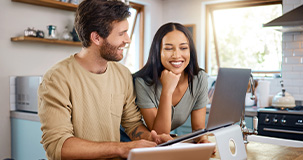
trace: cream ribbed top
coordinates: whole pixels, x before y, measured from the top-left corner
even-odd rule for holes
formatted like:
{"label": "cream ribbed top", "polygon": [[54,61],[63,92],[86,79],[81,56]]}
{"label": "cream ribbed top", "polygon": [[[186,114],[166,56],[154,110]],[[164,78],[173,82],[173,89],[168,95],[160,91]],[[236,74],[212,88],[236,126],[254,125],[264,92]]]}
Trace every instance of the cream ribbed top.
{"label": "cream ribbed top", "polygon": [[60,62],[53,67],[45,74],[38,90],[39,100],[39,108],[38,113],[42,125],[41,129],[43,133],[41,142],[47,153],[48,158],[57,160],[61,159],[61,149],[63,144],[66,139],[73,136],[84,139],[97,142],[107,141],[120,142],[120,123],[122,119],[122,125],[128,134],[136,127],[141,124],[141,115],[135,104],[135,97],[131,73],[127,68],[120,64],[115,62],[109,62],[106,72],[102,74],[95,74],[85,70],[75,59],[73,54],[71,57]]}

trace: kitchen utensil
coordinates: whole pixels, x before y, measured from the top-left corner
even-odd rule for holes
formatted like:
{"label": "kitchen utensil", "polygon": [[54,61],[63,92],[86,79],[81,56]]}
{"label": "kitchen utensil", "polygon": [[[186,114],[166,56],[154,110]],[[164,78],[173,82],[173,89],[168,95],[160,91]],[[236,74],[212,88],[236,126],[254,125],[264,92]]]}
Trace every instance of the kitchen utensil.
{"label": "kitchen utensil", "polygon": [[72,41],[73,37],[72,36],[68,30],[68,29],[67,25],[62,33],[61,38],[63,40]]}
{"label": "kitchen utensil", "polygon": [[36,30],[33,29],[35,28],[31,28],[27,27],[29,28],[24,31],[24,36],[35,37],[36,37]]}
{"label": "kitchen utensil", "polygon": [[36,37],[40,38],[44,38],[44,32],[40,30],[37,30],[36,35]]}
{"label": "kitchen utensil", "polygon": [[260,107],[268,107],[269,105],[269,95],[270,87],[270,83],[269,81],[261,80],[258,83],[258,87],[256,88],[257,102],[257,106]]}
{"label": "kitchen utensil", "polygon": [[80,40],[76,31],[74,27],[72,32],[70,32],[73,37],[73,41],[77,42],[81,41]]}
{"label": "kitchen utensil", "polygon": [[284,108],[292,108],[296,106],[295,104],[295,100],[294,97],[293,97],[287,92],[286,91],[284,87],[283,80],[282,81],[281,79],[280,84],[281,82],[282,92],[280,92],[275,95],[272,100],[272,105],[273,107]]}
{"label": "kitchen utensil", "polygon": [[56,26],[52,25],[48,25],[47,27],[48,31],[46,38],[51,39],[57,39],[56,30]]}

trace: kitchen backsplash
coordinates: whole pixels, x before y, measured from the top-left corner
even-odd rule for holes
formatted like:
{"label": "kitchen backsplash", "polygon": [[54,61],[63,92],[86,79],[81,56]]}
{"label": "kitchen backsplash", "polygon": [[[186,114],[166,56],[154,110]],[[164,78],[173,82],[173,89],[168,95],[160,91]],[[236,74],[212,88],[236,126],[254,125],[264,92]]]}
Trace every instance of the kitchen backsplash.
{"label": "kitchen backsplash", "polygon": [[[283,56],[282,63],[282,78],[284,82],[285,88],[290,94],[292,94],[297,101],[303,101],[303,32],[283,32],[282,47]],[[283,0],[283,13],[285,13],[303,4],[303,0]]]}

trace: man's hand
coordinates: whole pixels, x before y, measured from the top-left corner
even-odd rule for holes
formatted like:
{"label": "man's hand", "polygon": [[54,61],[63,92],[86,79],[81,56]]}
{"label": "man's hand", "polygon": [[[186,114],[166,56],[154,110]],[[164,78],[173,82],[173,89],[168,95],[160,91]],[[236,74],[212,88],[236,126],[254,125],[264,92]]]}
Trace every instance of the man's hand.
{"label": "man's hand", "polygon": [[155,142],[150,141],[142,139],[141,140],[137,140],[129,142],[121,143],[119,144],[123,147],[121,147],[120,156],[123,158],[127,158],[129,153],[131,149],[136,148],[154,147],[157,145]]}
{"label": "man's hand", "polygon": [[[196,138],[195,141],[197,143],[212,143],[212,142],[208,140],[208,136],[207,135],[203,135],[203,136]],[[214,149],[213,154],[217,153],[216,152],[216,147],[215,150]]]}
{"label": "man's hand", "polygon": [[159,135],[155,132],[157,131],[152,130],[151,133],[151,140],[158,144],[160,144],[166,142],[170,140],[174,140],[173,139],[169,134],[161,134]]}

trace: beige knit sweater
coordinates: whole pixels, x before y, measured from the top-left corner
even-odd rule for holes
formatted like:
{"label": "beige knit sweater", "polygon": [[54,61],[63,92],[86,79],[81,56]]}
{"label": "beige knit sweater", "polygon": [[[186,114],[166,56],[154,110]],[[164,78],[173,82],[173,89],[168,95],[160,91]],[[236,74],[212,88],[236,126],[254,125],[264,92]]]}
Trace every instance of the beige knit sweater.
{"label": "beige knit sweater", "polygon": [[98,142],[109,141],[116,142],[120,142],[120,133],[119,131],[121,119],[123,126],[128,134],[136,127],[141,124],[141,115],[135,104],[135,96],[131,74],[127,68],[120,64],[115,62],[109,62],[106,72],[102,74],[95,74],[85,70],[75,59],[74,55],[60,62],[50,69],[44,76],[38,91],[39,99],[39,109],[38,113],[42,125],[41,129],[43,133],[41,141],[49,159],[61,160],[61,149],[63,144],[66,139],[73,136],[87,140]]}

